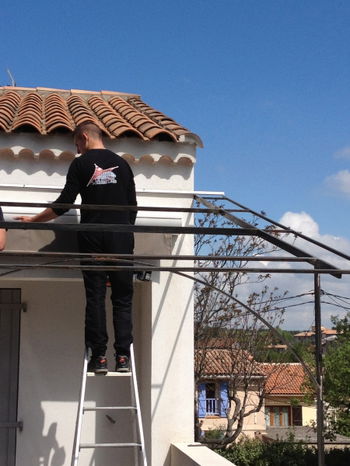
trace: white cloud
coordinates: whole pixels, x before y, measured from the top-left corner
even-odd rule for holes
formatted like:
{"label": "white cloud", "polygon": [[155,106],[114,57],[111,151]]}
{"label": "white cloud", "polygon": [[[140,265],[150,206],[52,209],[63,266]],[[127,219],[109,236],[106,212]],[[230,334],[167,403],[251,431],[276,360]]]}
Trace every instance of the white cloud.
{"label": "white cloud", "polygon": [[[303,211],[299,213],[287,211],[281,218],[279,222],[285,226],[303,234],[317,241],[344,253],[350,255],[350,240],[346,238],[336,236],[329,234],[321,234],[319,230],[319,226],[315,220],[310,215]],[[330,260],[339,264],[343,263],[343,259],[337,259],[333,254],[321,249],[315,245],[309,243],[304,240],[291,238],[289,241],[293,241],[298,247],[303,248],[308,252],[317,256],[325,260]],[[345,266],[350,268],[350,263]]]}
{"label": "white cloud", "polygon": [[325,181],[326,185],[334,191],[345,195],[350,196],[350,172],[347,170],[342,170],[335,174],[328,176]]}
{"label": "white cloud", "polygon": [[305,212],[298,213],[290,212],[289,211],[284,214],[280,220],[280,223],[292,229],[302,233],[313,238],[319,238],[319,229],[318,224],[314,221],[310,215]]}
{"label": "white cloud", "polygon": [[[292,271],[288,273],[271,273],[271,278],[263,283],[271,289],[278,288],[278,294],[288,290],[287,299],[279,304],[287,306],[283,319],[282,327],[287,329],[302,330],[310,329],[314,324],[314,277],[312,273],[299,273]],[[318,223],[306,212],[288,212],[284,213],[278,222],[288,227],[334,249],[350,256],[350,239],[329,234],[321,234]],[[292,244],[307,254],[322,260],[340,269],[350,270],[350,261],[337,256],[331,252],[323,249],[314,244],[290,234],[281,236],[284,241]],[[342,301],[334,297],[325,295],[321,297],[321,304],[322,326],[331,327],[331,316],[336,315],[343,317],[348,310],[341,307],[350,306],[350,301]],[[345,274],[339,279],[328,274],[321,274],[321,289],[326,293],[350,298],[350,275]],[[263,267],[277,269],[303,269],[312,270],[312,266],[308,263],[282,262],[264,262],[258,264]],[[238,297],[245,303],[249,294],[254,291],[258,293],[262,285],[253,284],[256,274],[252,274],[250,282],[239,288]],[[280,250],[276,256],[283,257],[289,256],[285,251]]]}
{"label": "white cloud", "polygon": [[[320,233],[318,224],[307,212],[286,212],[282,217],[279,222],[286,226],[334,249],[350,255],[350,239]],[[291,300],[290,304],[299,303],[301,304],[287,309],[284,318],[284,327],[291,329],[309,329],[314,323],[314,314],[313,295]],[[277,286],[280,291],[288,290],[288,296],[295,296],[314,290],[313,275],[296,273],[280,274],[275,273],[272,277],[270,286]],[[302,239],[297,239],[292,235],[282,237],[284,241],[289,242],[300,249],[341,269],[350,269],[350,261],[337,256],[332,253]],[[341,280],[329,275],[321,275],[321,288],[327,293],[343,296],[350,296],[350,276],[345,274]],[[330,315],[343,315],[347,311],[332,304],[332,299],[325,296],[322,300],[322,325],[327,327],[331,326]],[[291,268],[300,267],[304,269],[311,268],[308,264],[297,265],[296,263],[270,263],[269,266],[281,268]],[[302,304],[307,301],[312,301],[308,304]],[[279,255],[286,256],[282,251]]]}
{"label": "white cloud", "polygon": [[333,154],[335,158],[350,159],[350,146],[347,146],[342,148]]}

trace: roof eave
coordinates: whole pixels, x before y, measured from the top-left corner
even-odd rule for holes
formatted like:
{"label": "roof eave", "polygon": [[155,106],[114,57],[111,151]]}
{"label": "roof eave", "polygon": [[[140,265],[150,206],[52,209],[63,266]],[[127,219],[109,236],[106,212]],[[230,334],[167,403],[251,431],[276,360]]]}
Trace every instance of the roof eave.
{"label": "roof eave", "polygon": [[178,140],[182,143],[187,143],[196,144],[199,148],[203,148],[205,146],[204,145],[200,137],[194,133],[187,133],[179,136]]}

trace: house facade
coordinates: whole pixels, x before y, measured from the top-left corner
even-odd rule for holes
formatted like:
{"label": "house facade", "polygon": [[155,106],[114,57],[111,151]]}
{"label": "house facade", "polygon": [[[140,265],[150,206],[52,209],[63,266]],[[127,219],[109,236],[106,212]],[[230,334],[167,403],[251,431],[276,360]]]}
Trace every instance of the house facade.
{"label": "house facade", "polygon": [[[230,386],[235,387],[238,403],[245,403],[244,412],[250,414],[244,418],[242,431],[239,437],[253,438],[261,434],[266,434],[270,427],[281,428],[296,426],[311,426],[316,420],[316,408],[314,402],[310,403],[306,401],[305,395],[307,391],[305,386],[306,374],[301,364],[295,363],[264,364],[255,362],[249,355],[239,354],[231,349],[216,348],[206,350],[203,357],[205,362],[201,362],[201,376],[197,386],[197,414],[203,437],[209,438],[214,430],[218,436],[220,431],[225,431],[228,417],[232,417],[237,404],[234,400],[230,402]],[[202,351],[197,349],[195,359],[195,366],[198,367]]]}
{"label": "house facade", "polygon": [[[0,436],[1,466],[70,465],[83,360],[84,289],[80,273],[74,270],[25,267],[34,261],[18,251],[76,251],[74,235],[64,231],[9,229],[6,250],[0,258],[1,365],[2,381],[0,421],[2,425]],[[95,121],[104,133],[106,147],[119,154],[129,162],[134,173],[139,206],[190,208],[193,196],[196,149],[202,145],[199,137],[142,101],[139,95],[105,91],[100,92],[38,88],[1,87],[0,92],[0,189],[2,202],[47,203],[55,200],[63,187],[68,166],[76,156],[71,134],[75,126],[84,121]],[[168,272],[152,272],[150,281],[136,281],[134,297],[134,333],[136,364],[148,460],[151,466],[174,465],[184,453],[178,445],[172,454],[171,445],[194,442],[193,412],[193,281]],[[130,419],[110,413],[108,417],[97,414],[86,416],[82,433],[82,442],[128,442],[133,434]],[[136,234],[135,254],[193,254],[193,240],[191,236],[159,233]],[[87,389],[87,401],[90,406],[128,404],[128,387],[116,386],[116,377],[94,377]],[[134,451],[99,449],[81,451],[79,466],[136,465]],[[135,225],[172,226],[191,225],[192,216],[185,212],[140,211]],[[5,220],[10,222],[18,215],[30,215],[39,212],[43,207],[14,206],[3,206]],[[54,221],[69,224],[79,223],[79,210],[72,210]],[[38,264],[43,265],[57,261],[35,258]],[[174,261],[161,260],[161,265],[173,265]],[[110,342],[108,356],[112,362],[113,354]],[[113,336],[109,311],[109,335]],[[10,257],[9,251],[17,251],[17,255]],[[181,409],[172,409],[181,401]]]}
{"label": "house facade", "polygon": [[[266,377],[264,373],[259,369],[259,364],[255,362],[247,352],[234,349],[218,348],[197,349],[195,353],[195,368],[197,376],[197,414],[199,427],[203,438],[210,436],[212,431],[226,431],[227,419],[234,417],[235,409],[239,409],[244,415],[242,431],[240,435],[250,438],[254,437],[256,433],[265,429],[265,422],[264,411],[260,408]],[[237,427],[237,420],[233,428]]]}
{"label": "house facade", "polygon": [[305,371],[300,363],[284,363],[280,364],[264,364],[262,367],[268,374],[266,385],[265,412],[266,427],[310,426],[316,422],[316,407],[314,402],[306,401],[306,397],[307,389],[305,385],[307,378]]}
{"label": "house facade", "polygon": [[[337,339],[337,329],[329,329],[322,326],[321,329],[321,343],[325,352],[326,348],[327,350],[328,345]],[[297,333],[294,336],[297,340],[307,345],[315,345],[315,327],[313,326],[311,331],[305,331]]]}

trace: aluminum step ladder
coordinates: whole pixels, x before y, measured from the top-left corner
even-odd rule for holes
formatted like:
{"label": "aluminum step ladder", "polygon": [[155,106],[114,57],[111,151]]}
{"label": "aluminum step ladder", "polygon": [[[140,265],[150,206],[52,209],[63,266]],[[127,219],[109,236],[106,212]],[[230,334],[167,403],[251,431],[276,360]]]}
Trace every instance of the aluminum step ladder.
{"label": "aluminum step ladder", "polygon": [[[138,451],[135,456],[135,466],[141,465],[147,466],[147,462],[141,413],[135,365],[133,343],[130,348],[130,359],[131,365],[130,372],[122,373],[111,372],[106,375],[97,375],[93,373],[87,372],[88,361],[89,357],[85,351],[82,375],[82,379],[74,439],[71,466],[78,466],[79,462],[79,454],[82,449],[113,448],[133,448]],[[125,443],[80,443],[84,412],[90,411],[104,411],[117,410],[127,410],[132,412],[137,425],[135,430],[139,440]],[[87,381],[87,377],[91,376],[104,378],[110,375],[130,378],[131,401],[132,400],[131,406],[107,406],[85,407],[85,396]],[[137,458],[141,459],[140,463]]]}

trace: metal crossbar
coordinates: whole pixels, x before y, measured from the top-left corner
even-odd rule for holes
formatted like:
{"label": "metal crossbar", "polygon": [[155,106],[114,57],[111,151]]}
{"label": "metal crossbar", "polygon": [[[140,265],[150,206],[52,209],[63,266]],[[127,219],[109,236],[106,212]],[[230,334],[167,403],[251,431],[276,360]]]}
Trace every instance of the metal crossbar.
{"label": "metal crossbar", "polygon": [[[313,264],[311,255],[292,245],[286,242],[280,238],[271,234],[270,231],[263,230],[252,226],[252,225],[244,220],[237,217],[220,207],[220,212],[222,216],[223,216],[233,223],[241,227],[243,230],[250,229],[252,233],[260,237],[265,240],[269,243],[274,245],[285,251],[290,253],[297,257],[307,257],[306,262]],[[330,264],[322,260],[318,260],[318,264],[319,268],[323,268],[336,270],[336,268]],[[204,204],[208,208],[215,208],[214,204],[207,201],[207,200],[196,195],[195,197],[199,202]],[[341,274],[332,272],[332,275],[338,278],[341,278]],[[282,224],[280,227],[284,228]]]}
{"label": "metal crossbar", "polygon": [[[200,196],[194,193],[194,200],[205,206],[204,208],[194,207],[189,208],[175,207],[124,206],[44,203],[6,202],[2,203],[3,206],[30,207],[51,207],[82,210],[124,210],[182,212],[215,214],[223,217],[233,224],[238,225],[238,228],[181,226],[122,225],[112,224],[76,224],[0,222],[0,228],[63,231],[111,231],[145,233],[218,235],[257,236],[287,252],[315,266],[316,259],[317,268],[338,278],[342,277],[340,271],[332,265],[322,260],[316,258],[271,233],[279,233],[292,234],[335,254],[346,259],[350,260],[350,256],[327,246],[266,217],[265,214],[254,211],[225,196]],[[232,213],[234,212],[247,213],[271,223],[268,229],[260,229]],[[214,205],[210,200],[227,202],[238,208],[232,209]],[[272,229],[272,225],[280,229]],[[257,271],[251,270],[252,274]]]}
{"label": "metal crossbar", "polygon": [[252,268],[244,267],[229,267],[219,268],[214,266],[212,267],[190,267],[174,265],[170,266],[155,266],[151,264],[131,266],[125,265],[71,265],[49,264],[0,264],[0,270],[5,268],[5,271],[16,271],[28,269],[34,269],[71,270],[79,270],[83,271],[88,270],[96,271],[101,270],[105,271],[130,270],[135,273],[143,271],[168,272],[237,272],[253,273],[296,274],[313,274],[317,273],[334,275],[336,278],[340,278],[342,274],[350,274],[350,269],[336,269],[338,274],[334,274],[334,268],[320,268],[300,269],[280,268],[280,269],[265,267],[256,267]]}

